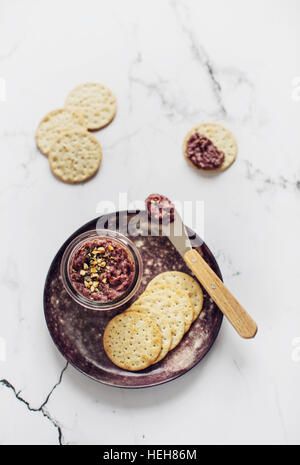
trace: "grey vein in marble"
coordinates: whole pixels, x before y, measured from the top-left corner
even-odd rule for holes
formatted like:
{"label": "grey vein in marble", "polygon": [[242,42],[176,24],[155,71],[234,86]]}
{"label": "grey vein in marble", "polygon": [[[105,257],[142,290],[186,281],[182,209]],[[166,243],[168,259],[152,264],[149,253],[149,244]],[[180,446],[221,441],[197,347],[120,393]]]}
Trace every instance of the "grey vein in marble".
{"label": "grey vein in marble", "polygon": [[246,167],[246,178],[251,181],[256,181],[260,183],[260,187],[256,189],[259,194],[264,193],[268,188],[273,187],[278,187],[283,189],[294,188],[300,191],[300,181],[292,181],[281,175],[277,178],[272,177],[268,175],[258,168],[254,167],[252,163],[248,160],[243,160]]}
{"label": "grey vein in marble", "polygon": [[[191,54],[194,58],[206,71],[210,81],[212,90],[219,108],[219,116],[223,118],[227,116],[227,111],[223,102],[222,93],[222,89],[221,85],[216,76],[214,66],[203,46],[200,45],[189,23],[188,27],[185,23],[190,21],[189,13],[189,9],[176,0],[171,0],[170,5],[174,12],[181,29],[189,41]],[[181,7],[185,15],[185,19],[179,10]]]}
{"label": "grey vein in marble", "polygon": [[60,374],[58,382],[54,385],[50,391],[41,405],[37,408],[31,407],[30,403],[21,396],[21,391],[17,391],[15,387],[6,379],[0,379],[0,385],[12,390],[17,400],[24,404],[27,407],[28,411],[36,413],[41,413],[44,417],[50,421],[53,426],[57,429],[58,433],[58,441],[59,445],[65,444],[63,436],[62,429],[61,425],[54,419],[52,417],[49,412],[45,408],[48,402],[54,391],[61,383],[65,372],[68,366],[67,362]]}
{"label": "grey vein in marble", "polygon": [[135,68],[137,66],[142,62],[142,55],[140,51],[137,51],[136,55],[133,60],[129,68],[128,74],[129,88],[129,111],[131,114],[133,107],[132,98],[133,92],[132,88],[134,83],[133,77]]}
{"label": "grey vein in marble", "polygon": [[22,41],[23,40],[19,40],[5,53],[1,53],[0,56],[0,61],[3,61],[12,57],[15,52],[16,52],[20,45]]}
{"label": "grey vein in marble", "polygon": [[[176,115],[180,115],[183,120],[197,115],[200,109],[191,109],[187,107],[184,98],[177,98],[177,94],[181,92],[179,88],[174,89],[175,83],[165,79],[156,74],[154,79],[149,78],[150,73],[146,73],[147,78],[138,76],[138,69],[143,63],[142,53],[138,49],[129,69],[128,75],[129,87],[129,111],[132,112],[133,106],[133,85],[138,85],[146,89],[148,93],[156,95],[159,100],[161,105],[166,111],[166,117],[169,119],[173,119]],[[136,34],[136,28],[135,30],[135,36]]]}
{"label": "grey vein in marble", "polygon": [[194,110],[188,108],[184,99],[176,97],[176,92],[178,93],[181,89],[174,89],[174,83],[167,80],[158,75],[157,75],[155,80],[149,80],[149,81],[144,78],[138,77],[134,75],[133,68],[130,73],[129,78],[130,83],[139,85],[143,87],[148,90],[149,94],[155,94],[158,98],[162,107],[166,110],[166,117],[169,119],[174,119],[177,115],[181,116],[183,120],[193,117],[198,114],[199,110]]}
{"label": "grey vein in marble", "polygon": [[[254,116],[255,104],[256,104],[255,97],[255,85],[247,74],[243,71],[234,66],[228,66],[219,68],[219,73],[222,77],[225,105],[226,107],[226,102],[230,102],[230,109],[229,116],[230,120],[237,120],[241,123],[246,123]],[[261,117],[256,115],[256,119]],[[228,90],[225,86],[228,85]],[[242,99],[238,98],[242,96]],[[234,99],[231,98],[233,95]]]}

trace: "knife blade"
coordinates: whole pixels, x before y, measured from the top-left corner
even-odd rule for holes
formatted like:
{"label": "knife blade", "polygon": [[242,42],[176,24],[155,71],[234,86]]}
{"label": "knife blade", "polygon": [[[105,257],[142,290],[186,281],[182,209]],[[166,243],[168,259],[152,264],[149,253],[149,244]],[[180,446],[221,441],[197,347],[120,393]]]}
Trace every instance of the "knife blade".
{"label": "knife blade", "polygon": [[178,212],[174,209],[174,221],[167,224],[161,224],[161,230],[163,235],[167,236],[182,257],[184,257],[185,253],[192,249],[191,242],[185,226],[182,221],[181,217]]}

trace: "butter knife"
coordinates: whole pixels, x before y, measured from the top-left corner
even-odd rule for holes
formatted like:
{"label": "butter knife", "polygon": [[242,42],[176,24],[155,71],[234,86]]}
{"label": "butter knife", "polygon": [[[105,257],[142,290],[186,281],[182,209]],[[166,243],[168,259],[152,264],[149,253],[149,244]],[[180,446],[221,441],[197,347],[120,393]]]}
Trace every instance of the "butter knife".
{"label": "butter knife", "polygon": [[175,209],[174,216],[174,221],[166,225],[162,224],[161,227],[163,235],[167,236],[179,253],[183,258],[187,265],[205,289],[215,303],[241,337],[248,339],[254,337],[257,332],[257,327],[256,323],[231,293],[220,279],[196,250],[192,248],[191,242],[189,236],[178,212]]}

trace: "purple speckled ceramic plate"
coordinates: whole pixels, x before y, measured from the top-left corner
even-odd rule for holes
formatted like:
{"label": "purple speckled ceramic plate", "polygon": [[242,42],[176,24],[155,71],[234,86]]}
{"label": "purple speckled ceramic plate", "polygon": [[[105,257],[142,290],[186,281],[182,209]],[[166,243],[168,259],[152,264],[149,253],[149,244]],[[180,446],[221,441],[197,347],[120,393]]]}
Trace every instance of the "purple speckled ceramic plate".
{"label": "purple speckled ceramic plate", "polygon": [[[136,372],[128,372],[117,367],[109,360],[104,351],[102,341],[103,332],[109,320],[121,310],[115,310],[102,312],[87,309],[74,302],[63,287],[60,275],[60,264],[62,256],[66,247],[75,237],[84,232],[96,228],[97,218],[84,225],[71,236],[63,245],[55,257],[50,267],[46,280],[44,292],[44,308],[47,325],[50,333],[55,344],[66,360],[83,373],[97,381],[112,386],[127,388],[137,388],[155,386],[172,380],[182,375],[198,364],[212,346],[218,334],[222,320],[222,313],[204,290],[204,302],[203,309],[199,317],[193,324],[179,345],[160,362],[142,371]],[[191,274],[181,257],[171,243],[166,237],[137,236],[128,236],[135,243],[141,252],[144,269],[143,279],[138,294],[142,293],[150,280],[159,273],[170,270],[182,271]],[[191,242],[219,277],[222,278],[217,262],[209,249],[196,234],[187,228],[189,233],[193,238]],[[117,216],[116,230],[133,217],[133,213],[119,212]]]}

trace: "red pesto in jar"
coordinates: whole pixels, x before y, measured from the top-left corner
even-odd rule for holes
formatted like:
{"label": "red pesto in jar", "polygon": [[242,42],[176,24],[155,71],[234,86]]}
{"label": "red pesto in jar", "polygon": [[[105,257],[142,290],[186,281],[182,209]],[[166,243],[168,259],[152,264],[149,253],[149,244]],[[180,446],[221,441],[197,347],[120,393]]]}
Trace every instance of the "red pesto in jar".
{"label": "red pesto in jar", "polygon": [[135,263],[129,252],[118,242],[110,238],[100,238],[89,239],[77,249],[73,255],[70,267],[70,279],[73,286],[78,293],[91,300],[102,302],[109,302],[121,298],[131,286],[133,282],[135,274]]}
{"label": "red pesto in jar", "polygon": [[169,223],[174,221],[174,206],[172,202],[166,197],[162,195],[158,194],[152,194],[147,197],[145,202],[148,215],[149,219],[158,222]]}

